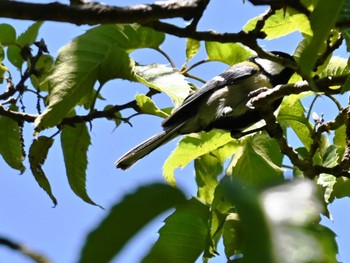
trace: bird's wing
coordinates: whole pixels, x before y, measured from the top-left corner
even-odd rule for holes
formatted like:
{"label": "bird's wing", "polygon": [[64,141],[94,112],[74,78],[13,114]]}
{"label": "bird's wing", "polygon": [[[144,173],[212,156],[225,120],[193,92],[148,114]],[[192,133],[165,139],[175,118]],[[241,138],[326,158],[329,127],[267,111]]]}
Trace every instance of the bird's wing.
{"label": "bird's wing", "polygon": [[182,105],[173,112],[169,117],[164,120],[162,124],[163,128],[170,128],[178,125],[195,114],[197,113],[198,108],[193,107],[194,103],[198,105],[204,100],[209,97],[212,93],[219,89],[228,85],[234,84],[241,80],[246,78],[254,74],[259,70],[258,66],[251,62],[244,62],[235,65],[229,68],[229,69],[205,83],[203,87],[194,93],[190,95],[184,100]]}

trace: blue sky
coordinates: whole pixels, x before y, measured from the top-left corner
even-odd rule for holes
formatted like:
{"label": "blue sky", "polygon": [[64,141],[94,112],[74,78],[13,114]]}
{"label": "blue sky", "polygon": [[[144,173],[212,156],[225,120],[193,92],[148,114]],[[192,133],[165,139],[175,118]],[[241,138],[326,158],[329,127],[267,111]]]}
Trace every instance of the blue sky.
{"label": "blue sky", "polygon": [[[177,141],[169,143],[145,158],[128,171],[116,170],[113,164],[116,159],[128,150],[150,136],[160,131],[161,118],[155,117],[140,117],[132,118],[133,127],[122,125],[115,130],[114,124],[101,120],[94,121],[91,135],[92,145],[89,150],[88,191],[94,201],[106,208],[106,211],[85,203],[75,196],[68,186],[59,140],[54,143],[44,167],[59,203],[56,208],[52,208],[52,202],[39,187],[31,175],[29,169],[22,175],[18,175],[18,171],[10,170],[4,162],[0,159],[0,208],[2,212],[0,219],[0,234],[26,244],[30,247],[47,255],[53,262],[64,263],[75,263],[87,234],[108,212],[108,208],[118,201],[127,193],[131,192],[139,186],[149,182],[164,181],[161,174],[162,164],[174,148]],[[265,7],[254,8],[248,3],[244,4],[240,1],[212,0],[200,25],[200,29],[233,32],[239,31],[247,20],[264,11]],[[337,233],[340,247],[340,261],[350,262],[350,251],[346,248],[350,242],[350,231],[348,225],[350,221],[349,198],[335,201],[330,208],[334,221],[324,220],[324,223]],[[88,27],[84,26],[80,27],[65,23],[46,22],[40,31],[40,37],[44,38],[52,55],[56,56],[59,48],[68,43],[73,37],[83,33]],[[139,234],[113,262],[137,262],[157,238],[157,232],[165,215],[162,215]],[[137,92],[142,93],[148,91],[142,85],[125,81],[111,81],[102,91],[102,95],[114,103],[121,104],[131,100]],[[168,37],[162,47],[173,59],[179,68],[185,62],[185,40],[172,37]],[[292,53],[300,39],[299,34],[295,33],[291,37],[262,42],[263,47],[269,50],[279,50]],[[190,167],[176,173],[178,184],[189,197],[196,194],[193,170]],[[132,54],[133,58],[142,64],[153,63],[168,63],[163,57],[150,49]],[[227,67],[220,63],[211,63],[199,68],[194,72],[204,79],[210,79]],[[12,262],[25,263],[30,261],[16,253],[0,247],[0,262]],[[9,23],[16,27],[18,34],[33,22],[0,19],[0,23]],[[315,112],[324,112],[326,120],[333,119],[335,112],[330,110],[326,112],[322,105],[316,105]],[[25,125],[25,138],[28,148],[32,139],[33,125]],[[155,96],[157,104],[161,107],[172,105],[170,100],[164,96]],[[126,5],[139,3],[139,1],[103,1],[109,4]],[[224,255],[211,261],[214,262],[224,262]],[[202,50],[198,55],[198,60],[206,57]],[[347,56],[346,52],[341,52],[337,55]],[[184,23],[178,19],[176,23]],[[54,130],[47,133],[52,134]]]}

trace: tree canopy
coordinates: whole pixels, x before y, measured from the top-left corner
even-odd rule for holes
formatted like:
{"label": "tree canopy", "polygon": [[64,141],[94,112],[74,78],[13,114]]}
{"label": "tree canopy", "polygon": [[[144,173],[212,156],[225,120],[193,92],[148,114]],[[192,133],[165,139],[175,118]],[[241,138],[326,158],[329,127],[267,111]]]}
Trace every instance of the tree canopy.
{"label": "tree canopy", "polygon": [[[115,203],[103,220],[88,234],[78,258],[78,262],[110,262],[140,230],[155,218],[170,209],[159,232],[159,238],[139,262],[195,262],[200,256],[206,262],[223,253],[229,262],[337,262],[338,249],[334,232],[320,223],[321,215],[331,218],[328,208],[336,199],[350,197],[350,110],[347,99],[350,86],[348,58],[335,55],[342,49],[350,50],[350,1],[298,0],[248,1],[242,5],[252,4],[251,8],[266,7],[266,11],[256,17],[251,17],[239,31],[221,32],[201,29],[201,23],[210,7],[210,0],[167,1],[126,6],[71,0],[70,4],[0,1],[0,17],[35,21],[25,30],[20,32],[12,22],[0,23],[0,154],[7,165],[22,174],[28,170],[56,207],[60,199],[43,167],[55,146],[62,152],[65,174],[72,192],[86,203],[101,207],[90,195],[86,187],[89,158],[88,151],[93,152],[92,142],[95,126],[113,123],[118,141],[118,130],[127,125],[132,125],[136,116],[165,118],[208,79],[198,73],[198,69],[217,61],[227,66],[241,62],[256,54],[291,68],[296,72],[288,83],[262,92],[250,99],[250,105],[262,112],[266,126],[264,130],[236,139],[227,132],[217,130],[186,135],[180,140],[163,165],[162,173],[166,183],[144,184]],[[89,25],[87,30],[76,36],[55,55],[50,53],[50,49],[40,31],[47,21],[63,22],[75,25]],[[264,49],[262,41],[276,41],[296,33],[300,34],[300,41],[292,54],[296,61],[292,63]],[[120,79],[144,87],[145,92],[136,94],[127,102],[103,95],[106,87],[112,83],[119,85],[116,97],[121,96],[123,83]],[[189,199],[185,190],[176,186],[175,170],[190,165],[195,175],[196,193]],[[50,262],[46,258],[2,236],[0,244],[19,251],[39,262]],[[179,66],[173,50],[164,50],[161,45],[174,38],[186,40],[182,48],[185,57]],[[328,100],[324,109],[328,117],[314,111],[314,105],[324,98]],[[146,64],[136,55],[138,51],[154,54],[154,61]],[[283,97],[283,102],[276,113],[271,108],[272,102]],[[157,99],[159,95],[168,97],[171,103],[164,106]],[[114,146],[105,145],[106,152],[112,153]],[[334,116],[330,116],[330,107],[336,108]],[[254,128],[264,125],[258,122]],[[110,167],[114,163],[103,163]]]}

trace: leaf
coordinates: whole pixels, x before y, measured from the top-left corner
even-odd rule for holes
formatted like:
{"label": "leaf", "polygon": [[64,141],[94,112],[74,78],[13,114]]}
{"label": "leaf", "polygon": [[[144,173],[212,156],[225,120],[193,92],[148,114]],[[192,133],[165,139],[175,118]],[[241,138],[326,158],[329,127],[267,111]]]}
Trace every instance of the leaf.
{"label": "leaf", "polygon": [[263,192],[260,197],[260,201],[267,219],[270,231],[269,235],[273,238],[273,250],[277,258],[277,262],[293,263],[294,262],[306,263],[311,262],[326,262],[332,263],[339,262],[336,260],[337,248],[335,241],[335,234],[328,229],[315,223],[323,209],[323,207],[318,197],[314,184],[308,180],[294,180],[294,181],[271,188]]}
{"label": "leaf", "polygon": [[105,59],[101,63],[99,68],[98,75],[97,79],[102,85],[112,79],[119,78],[132,80],[133,78],[134,62],[129,56],[125,49],[118,48],[114,46],[110,46],[108,50],[105,51]]}
{"label": "leaf", "polygon": [[176,207],[176,211],[165,220],[165,225],[160,229],[159,233],[160,235],[158,240],[152,248],[148,255],[142,260],[142,263],[155,262],[159,262],[176,263],[181,262],[186,263],[195,262],[204,249],[208,229],[209,207],[208,207],[193,197],[187,202]]}
{"label": "leaf", "polygon": [[[18,170],[22,173],[26,170],[22,162],[24,158],[23,153],[21,135],[21,129],[16,121],[8,117],[0,116],[0,136],[1,140],[0,145],[0,153],[3,158],[8,165],[14,169]],[[13,111],[18,111],[18,107],[13,105],[9,109]]]}
{"label": "leaf", "polygon": [[50,183],[47,178],[42,168],[42,164],[43,165],[47,157],[48,152],[54,141],[53,139],[45,136],[41,136],[35,139],[30,147],[29,152],[29,161],[31,170],[35,179],[41,188],[48,194],[52,201],[55,207],[57,205],[57,201],[55,197],[52,192]]}
{"label": "leaf", "polygon": [[135,100],[140,109],[143,113],[149,114],[165,118],[169,115],[168,114],[158,108],[152,100],[147,96],[143,94],[137,94],[135,98]]}
{"label": "leaf", "polygon": [[306,75],[310,75],[315,64],[318,58],[318,54],[321,48],[324,44],[326,40],[329,36],[331,29],[334,27],[343,6],[344,0],[340,0],[335,2],[325,1],[319,1],[316,7],[312,13],[310,17],[311,27],[313,31],[313,36],[310,43],[303,51],[300,58],[299,63],[301,69]]}
{"label": "leaf", "polygon": [[187,62],[191,60],[197,53],[200,47],[200,41],[189,38],[188,37],[186,44],[186,60]]}
{"label": "leaf", "polygon": [[[234,178],[231,183],[228,178],[220,183],[224,191],[225,199],[235,205],[240,220],[239,225],[230,227],[234,230],[239,230],[233,235],[229,236],[228,244],[236,246],[239,253],[238,255],[243,255],[244,262],[267,262],[271,263],[275,262],[294,263],[324,262],[335,263],[336,259],[337,250],[334,233],[328,229],[320,225],[315,223],[323,207],[318,198],[315,186],[310,180],[295,180],[291,182],[286,182],[277,186],[270,187],[261,192],[254,191],[253,189]],[[239,235],[240,239],[235,242],[235,234]],[[230,250],[230,254],[235,253],[235,250]]]}
{"label": "leaf", "polygon": [[121,78],[134,81],[137,80],[134,70],[134,62],[127,54],[136,49],[149,47],[154,48],[158,47],[164,39],[164,34],[156,32],[154,30],[135,25],[101,25],[89,30],[84,34],[76,38],[70,43],[61,49],[52,73],[46,80],[50,88],[48,99],[48,106],[42,114],[35,120],[35,129],[38,132],[46,128],[52,127],[60,123],[65,116],[77,105],[81,102],[88,104],[86,101],[92,100],[93,87],[98,79],[103,84],[110,79]]}
{"label": "leaf", "polygon": [[119,253],[131,238],[152,220],[163,212],[185,201],[185,197],[181,191],[168,185],[160,184],[152,184],[138,189],[133,193],[128,195],[119,203],[114,205],[110,212],[96,228],[90,232],[83,247],[79,261],[81,263],[99,262],[102,263],[111,261],[113,257]]}
{"label": "leaf", "polygon": [[232,43],[223,43],[206,41],[205,43],[206,51],[210,60],[215,61],[220,61],[230,65],[245,61],[253,54],[251,50],[245,47],[240,44]]}
{"label": "leaf", "polygon": [[284,99],[280,108],[277,119],[280,122],[287,126],[291,127],[306,148],[308,151],[313,141],[311,137],[312,126],[305,116],[305,110],[300,100],[300,96],[292,95],[285,98]]}
{"label": "leaf", "polygon": [[323,78],[331,76],[337,76],[346,75],[350,73],[347,63],[347,59],[342,58],[333,56],[330,60],[325,69],[324,69],[318,74],[320,78]]}
{"label": "leaf", "polygon": [[[262,32],[266,33],[266,40],[269,40],[281,37],[292,33],[293,32],[298,31],[304,34],[308,35],[312,35],[312,31],[310,26],[310,22],[305,14],[299,13],[293,9],[289,8],[281,8],[283,9],[276,10],[274,15],[273,15],[266,20]],[[257,22],[261,17],[255,17],[249,21],[244,27],[244,31],[248,32],[254,30]]]}
{"label": "leaf", "polygon": [[61,136],[61,144],[65,163],[67,176],[69,184],[73,192],[79,197],[86,202],[93,205],[98,205],[90,199],[86,191],[86,174],[87,166],[88,162],[87,155],[88,148],[90,144],[90,136],[87,128],[85,123],[77,123],[74,127],[66,126],[62,129]]}
{"label": "leaf", "polygon": [[35,63],[35,68],[39,73],[39,75],[34,75],[33,73],[30,77],[32,85],[38,90],[43,91],[48,91],[48,85],[43,84],[42,82],[46,79],[50,72],[52,68],[54,62],[52,56],[46,54],[42,54],[39,58],[36,64]]}
{"label": "leaf", "polygon": [[11,25],[7,24],[0,24],[0,41],[1,45],[6,46],[12,44],[14,44],[16,40],[16,31]]}
{"label": "leaf", "polygon": [[16,41],[16,45],[10,45],[8,48],[7,53],[9,61],[16,67],[20,70],[24,61],[21,55],[21,49],[25,46],[29,46],[34,43],[37,37],[39,30],[43,23],[44,22],[36,22],[30,26],[25,32],[18,36],[17,40]]}
{"label": "leaf", "polygon": [[215,130],[207,133],[203,132],[198,134],[193,134],[186,136],[181,140],[176,148],[173,152],[168,158],[164,164],[163,169],[163,175],[169,184],[175,185],[174,170],[179,167],[182,168],[186,166],[189,162],[201,156],[219,148],[224,145],[234,140],[229,133]]}
{"label": "leaf", "polygon": [[225,252],[226,257],[229,258],[240,253],[242,241],[242,230],[240,226],[240,221],[238,215],[235,213],[230,213],[227,217],[224,224],[223,229],[223,240]]}
{"label": "leaf", "polygon": [[246,185],[241,183],[237,178],[232,178],[232,182],[228,176],[220,182],[222,189],[223,199],[235,206],[239,216],[242,229],[242,234],[244,238],[242,241],[242,252],[244,256],[244,262],[262,262],[277,263],[275,259],[273,248],[273,242],[269,226],[266,219],[258,198],[258,194]]}
{"label": "leaf", "polygon": [[251,136],[247,136],[242,142],[242,146],[235,155],[230,166],[232,166],[232,176],[237,177],[247,184],[257,186],[262,186],[270,184],[270,183],[283,180],[283,169],[281,168],[283,156],[280,152],[279,148],[275,140],[270,138],[266,133],[262,133]]}
{"label": "leaf", "polygon": [[176,106],[179,106],[188,95],[191,91],[191,87],[185,79],[185,77],[176,70],[165,65],[159,64],[153,64],[145,66],[136,66],[135,69],[136,79],[141,83],[156,90],[164,93],[168,95]]}
{"label": "leaf", "polygon": [[199,199],[207,204],[211,204],[214,196],[215,189],[218,184],[217,177],[223,172],[223,167],[221,161],[214,155],[209,154],[205,154],[196,159],[194,163],[195,169],[195,175],[196,183],[198,187],[197,196]]}
{"label": "leaf", "polygon": [[339,198],[350,197],[350,180],[349,178],[341,177],[336,179],[336,182],[333,188],[333,192],[332,193],[335,198]]}

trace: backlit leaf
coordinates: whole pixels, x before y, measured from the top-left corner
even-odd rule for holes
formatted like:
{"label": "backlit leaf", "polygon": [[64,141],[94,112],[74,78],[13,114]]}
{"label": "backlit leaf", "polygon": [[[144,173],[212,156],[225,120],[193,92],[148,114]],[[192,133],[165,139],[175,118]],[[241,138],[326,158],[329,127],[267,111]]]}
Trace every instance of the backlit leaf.
{"label": "backlit leaf", "polygon": [[[22,162],[24,158],[22,150],[22,146],[20,129],[18,123],[14,120],[8,117],[0,116],[0,139],[1,137],[0,146],[0,153],[1,155],[8,165],[14,169],[18,170],[22,173],[24,172],[25,168]],[[13,111],[18,111],[18,107],[14,105],[9,108]]]}
{"label": "backlit leaf", "polygon": [[61,135],[61,142],[64,159],[68,181],[71,188],[76,195],[86,202],[93,205],[97,205],[88,195],[86,189],[86,172],[88,163],[87,154],[88,148],[90,144],[90,136],[87,128],[85,123],[78,123],[73,127],[69,126],[65,126],[62,130]]}
{"label": "backlit leaf", "polygon": [[223,62],[229,65],[237,64],[237,63],[245,61],[254,54],[253,53],[253,52],[240,44],[234,43],[226,43],[212,42],[206,41],[208,42],[205,42],[206,51],[210,60]]}
{"label": "backlit leaf", "polygon": [[192,199],[176,207],[176,211],[165,220],[165,225],[160,229],[159,234],[160,235],[158,240],[152,248],[150,252],[142,261],[142,263],[165,262],[169,263],[188,262],[195,262],[204,249],[208,229],[209,207],[205,205],[193,197]]}
{"label": "backlit leaf", "polygon": [[30,147],[29,152],[29,159],[30,167],[35,179],[38,183],[41,188],[48,194],[52,201],[54,205],[57,205],[57,201],[55,197],[52,192],[50,183],[45,174],[42,167],[47,157],[48,152],[54,141],[53,139],[45,136],[41,136],[35,139]]}
{"label": "backlit leaf", "polygon": [[198,134],[192,134],[184,137],[179,143],[177,147],[169,157],[166,161],[163,167],[163,175],[169,184],[175,184],[174,172],[176,168],[182,168],[186,166],[189,162],[201,156],[217,149],[230,142],[234,140],[229,133],[221,131],[212,131],[207,133],[203,132]]}
{"label": "backlit leaf", "polygon": [[141,187],[134,192],[125,196],[123,200],[112,207],[109,213],[97,227],[93,230],[88,235],[80,256],[79,263],[85,263],[95,262],[104,263],[111,262],[112,258],[119,253],[131,238],[152,220],[163,212],[185,201],[185,197],[181,191],[168,185],[160,184],[153,184]]}

